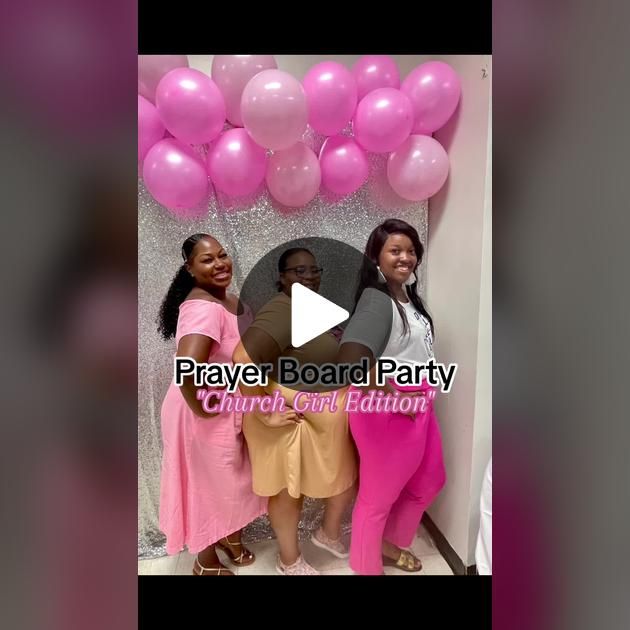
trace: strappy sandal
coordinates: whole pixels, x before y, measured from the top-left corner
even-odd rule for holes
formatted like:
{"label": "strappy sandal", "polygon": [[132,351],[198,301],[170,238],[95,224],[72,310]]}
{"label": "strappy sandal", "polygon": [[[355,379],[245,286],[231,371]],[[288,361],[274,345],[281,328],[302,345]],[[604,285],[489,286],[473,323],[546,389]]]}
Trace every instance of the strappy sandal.
{"label": "strappy sandal", "polygon": [[[219,567],[203,567],[199,562],[198,558],[195,558],[195,564],[194,562],[192,573],[198,576],[204,575],[204,572],[217,575],[235,575],[234,573],[222,565]],[[199,567],[200,572],[195,571],[196,567]]]}
{"label": "strappy sandal", "polygon": [[[247,566],[252,564],[256,558],[254,554],[243,546],[241,541],[231,542],[227,536],[223,539],[217,542],[216,545],[226,552],[231,563],[237,566]],[[237,556],[235,556],[231,546],[237,546],[241,547],[241,553]],[[227,545],[222,542],[224,540],[227,541]]]}
{"label": "strappy sandal", "polygon": [[394,560],[383,555],[383,564],[386,566],[391,566],[400,570],[408,572],[418,572],[422,570],[422,563],[417,557],[407,550],[401,550],[398,560]]}

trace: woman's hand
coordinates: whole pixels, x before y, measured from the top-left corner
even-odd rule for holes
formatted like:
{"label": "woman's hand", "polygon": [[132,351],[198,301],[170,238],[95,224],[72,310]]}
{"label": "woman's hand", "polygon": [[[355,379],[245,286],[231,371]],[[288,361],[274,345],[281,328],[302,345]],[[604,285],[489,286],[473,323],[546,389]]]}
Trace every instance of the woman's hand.
{"label": "woman's hand", "polygon": [[[400,414],[405,415],[410,417],[410,419],[415,421],[415,418],[419,411],[415,409],[415,403],[407,411],[403,412],[404,411],[399,411]],[[425,397],[425,391],[411,391],[407,392],[404,392],[399,392],[404,396],[416,398],[415,397]]]}
{"label": "woman's hand", "polygon": [[[215,418],[220,415],[221,415],[221,411],[213,412],[209,412],[205,411],[204,404],[199,400],[199,408],[194,410],[195,415],[201,420],[207,420]],[[212,408],[214,405],[219,403],[219,399],[218,395],[214,394],[206,399],[206,403],[209,408]],[[215,389],[226,389],[224,388],[212,388]]]}
{"label": "woman's hand", "polygon": [[270,428],[276,428],[285,426],[289,426],[302,423],[303,419],[302,414],[298,414],[293,408],[287,408],[285,411],[268,413],[256,412],[256,418]]}

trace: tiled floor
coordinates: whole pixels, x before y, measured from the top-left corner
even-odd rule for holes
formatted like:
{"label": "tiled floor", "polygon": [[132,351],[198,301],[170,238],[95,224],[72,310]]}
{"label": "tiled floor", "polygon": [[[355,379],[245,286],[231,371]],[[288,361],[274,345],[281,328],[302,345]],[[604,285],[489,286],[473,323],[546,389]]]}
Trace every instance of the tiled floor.
{"label": "tiled floor", "polygon": [[[424,527],[420,526],[417,536],[410,549],[422,560],[423,570],[417,573],[408,573],[389,567],[385,567],[385,574],[392,575],[417,576],[422,575],[452,575],[452,571],[437,549],[432,539]],[[191,575],[194,557],[185,551],[176,556],[168,556],[151,560],[138,560],[138,575]],[[276,555],[277,551],[275,540],[247,545],[257,556],[256,562],[248,567],[236,568],[225,562],[232,571],[240,575],[278,575],[275,569]],[[325,575],[354,575],[353,571],[349,568],[347,560],[338,559],[308,541],[302,544],[302,551],[306,560]]]}

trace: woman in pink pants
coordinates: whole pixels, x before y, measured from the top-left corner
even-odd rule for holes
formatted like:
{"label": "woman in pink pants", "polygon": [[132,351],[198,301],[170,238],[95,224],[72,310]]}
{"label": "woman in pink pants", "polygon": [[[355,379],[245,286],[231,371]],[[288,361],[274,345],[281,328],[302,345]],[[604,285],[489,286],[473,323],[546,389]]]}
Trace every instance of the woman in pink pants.
{"label": "woman in pink pants", "polygon": [[[424,381],[420,386],[400,387],[391,381],[384,386],[371,385],[363,390],[380,389],[390,394],[403,389],[408,396],[425,396],[423,409],[416,413],[349,413],[350,428],[358,449],[360,464],[358,497],[353,511],[350,565],[355,572],[366,575],[382,575],[384,563],[406,571],[421,571],[421,561],[405,548],[411,545],[423,514],[442,488],[446,480],[439,427],[433,409],[434,388]],[[372,362],[379,357],[397,359],[401,363],[416,364],[425,363],[433,357],[432,343],[433,323],[418,294],[416,270],[422,259],[423,248],[416,230],[404,221],[389,219],[375,229],[368,239],[357,295],[355,310],[342,339],[341,357],[369,356]]]}

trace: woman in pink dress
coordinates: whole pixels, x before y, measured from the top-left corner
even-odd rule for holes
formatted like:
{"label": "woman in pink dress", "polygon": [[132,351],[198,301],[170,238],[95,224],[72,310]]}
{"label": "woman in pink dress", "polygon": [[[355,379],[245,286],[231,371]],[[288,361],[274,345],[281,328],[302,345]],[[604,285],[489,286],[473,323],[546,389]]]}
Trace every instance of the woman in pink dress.
{"label": "woman in pink dress", "polygon": [[[242,414],[235,413],[207,414],[196,396],[197,388],[189,376],[181,387],[171,383],[161,408],[161,424],[163,443],[159,523],[167,538],[166,553],[177,554],[186,546],[191,554],[197,554],[193,568],[194,575],[235,575],[220,562],[215,546],[220,547],[234,565],[243,566],[253,563],[256,557],[241,544],[241,529],[266,511],[266,500],[253,494],[250,462],[241,430]],[[166,340],[175,337],[177,345],[176,356],[193,358],[198,362],[230,363],[234,349],[239,341],[237,320],[238,298],[226,291],[232,279],[232,261],[219,242],[207,234],[195,234],[185,241],[182,248],[183,263],[173,280],[160,309],[158,330]]]}

